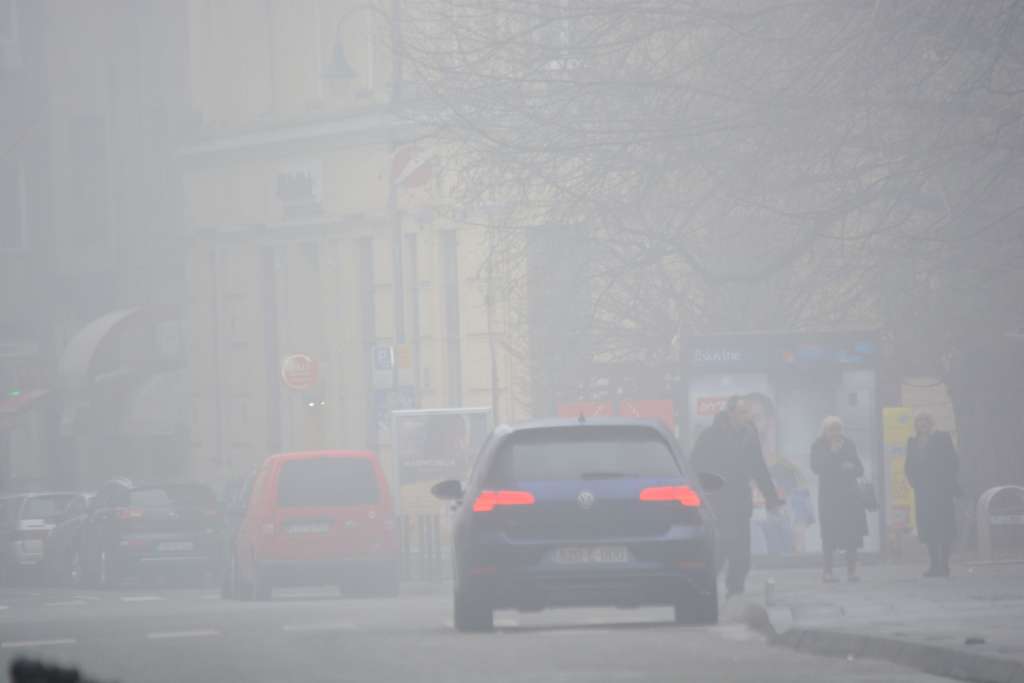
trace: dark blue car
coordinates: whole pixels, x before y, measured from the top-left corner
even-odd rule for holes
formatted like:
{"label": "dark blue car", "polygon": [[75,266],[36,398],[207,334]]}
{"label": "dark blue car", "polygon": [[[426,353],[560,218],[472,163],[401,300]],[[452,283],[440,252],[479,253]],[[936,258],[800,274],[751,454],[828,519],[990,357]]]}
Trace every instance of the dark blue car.
{"label": "dark blue car", "polygon": [[702,502],[703,486],[709,489],[722,485],[718,476],[691,473],[674,436],[656,422],[621,419],[547,420],[497,428],[483,447],[465,489],[459,481],[444,481],[432,489],[438,498],[459,501],[454,530],[454,625],[461,631],[491,630],[494,609],[540,610],[548,607],[673,605],[678,624],[713,624],[718,619],[713,518]]}

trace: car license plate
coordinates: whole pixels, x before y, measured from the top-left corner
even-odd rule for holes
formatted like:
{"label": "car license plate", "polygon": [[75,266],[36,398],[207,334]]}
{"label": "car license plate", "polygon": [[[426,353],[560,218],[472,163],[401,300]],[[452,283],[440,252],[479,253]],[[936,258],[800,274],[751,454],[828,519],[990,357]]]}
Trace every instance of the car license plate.
{"label": "car license plate", "polygon": [[158,552],[188,552],[194,550],[194,543],[187,541],[174,541],[172,542],[160,542],[158,545]]}
{"label": "car license plate", "polygon": [[569,564],[573,565],[588,564],[620,564],[629,562],[629,553],[626,547],[622,546],[573,546],[557,548],[555,555],[555,561],[559,564]]}
{"label": "car license plate", "polygon": [[307,523],[293,523],[288,525],[287,528],[288,533],[299,534],[307,534],[326,533],[329,529],[328,523],[324,522],[309,522]]}

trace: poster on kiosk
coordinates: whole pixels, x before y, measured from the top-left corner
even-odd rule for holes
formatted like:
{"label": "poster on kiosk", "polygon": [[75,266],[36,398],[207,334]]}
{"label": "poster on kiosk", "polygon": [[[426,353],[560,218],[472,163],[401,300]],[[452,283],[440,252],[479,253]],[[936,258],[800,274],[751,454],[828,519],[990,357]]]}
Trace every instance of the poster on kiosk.
{"label": "poster on kiosk", "polygon": [[[842,419],[847,437],[854,441],[868,481],[879,482],[884,473],[881,464],[880,411],[877,393],[878,343],[872,333],[809,333],[801,334],[756,334],[691,337],[684,356],[688,406],[682,437],[689,450],[732,395],[748,398],[767,464],[776,486],[787,503],[779,515],[767,514],[760,491],[754,490],[755,509],[751,524],[752,550],[757,555],[795,555],[821,553],[818,505],[818,481],[810,466],[810,451],[826,416],[835,415]],[[880,551],[879,513],[868,513],[869,532],[862,549],[868,552]],[[881,500],[882,487],[875,486]]]}

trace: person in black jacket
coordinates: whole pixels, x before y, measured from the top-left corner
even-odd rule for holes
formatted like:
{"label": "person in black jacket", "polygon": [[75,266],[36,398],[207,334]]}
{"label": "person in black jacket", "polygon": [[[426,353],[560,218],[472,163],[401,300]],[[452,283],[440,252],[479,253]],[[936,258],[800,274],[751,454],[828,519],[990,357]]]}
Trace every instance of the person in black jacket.
{"label": "person in black jacket", "polygon": [[910,438],[907,445],[906,476],[915,493],[915,507],[918,536],[928,547],[931,563],[925,577],[945,577],[950,575],[949,560],[956,531],[954,499],[958,492],[958,458],[951,436],[948,432],[936,431],[934,421],[930,414],[922,413],[915,418],[915,436]]}
{"label": "person in black jacket", "polygon": [[823,582],[830,583],[837,581],[833,574],[833,560],[835,549],[843,549],[846,555],[848,580],[852,582],[860,580],[857,574],[857,553],[868,530],[865,508],[861,498],[858,480],[865,473],[853,441],[844,435],[842,420],[831,415],[824,420],[821,435],[813,444],[811,452],[811,468],[819,478],[818,505],[823,552],[824,567]]}
{"label": "person in black jacket", "polygon": [[726,483],[720,491],[708,495],[709,503],[717,518],[718,528],[719,570],[727,563],[726,587],[728,596],[742,594],[750,567],[751,536],[750,526],[753,507],[751,481],[755,482],[764,497],[769,511],[784,505],[774,486],[763,457],[758,434],[752,423],[749,403],[742,397],[729,398],[725,409],[717,415],[712,425],[699,435],[691,460],[696,470],[714,473],[722,477]]}

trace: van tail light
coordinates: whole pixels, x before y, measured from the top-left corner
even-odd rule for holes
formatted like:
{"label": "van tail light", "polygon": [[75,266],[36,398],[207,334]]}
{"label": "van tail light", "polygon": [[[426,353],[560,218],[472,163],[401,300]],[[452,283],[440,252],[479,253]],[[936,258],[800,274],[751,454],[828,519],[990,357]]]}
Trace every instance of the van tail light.
{"label": "van tail light", "polygon": [[640,493],[640,500],[646,502],[658,502],[675,501],[685,507],[700,507],[702,503],[701,499],[698,493],[688,486],[662,486],[658,487],[650,487],[643,489]]}
{"label": "van tail light", "polygon": [[124,520],[139,519],[144,516],[144,511],[140,509],[127,508],[118,510],[118,518]]}
{"label": "van tail light", "polygon": [[534,495],[528,491],[512,490],[483,490],[477,497],[472,508],[474,512],[489,512],[500,506],[526,506],[533,505],[535,501]]}

